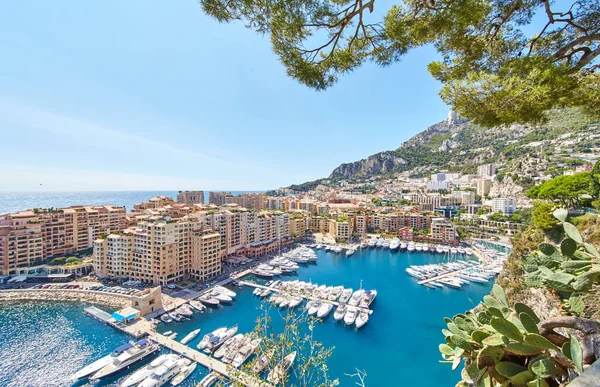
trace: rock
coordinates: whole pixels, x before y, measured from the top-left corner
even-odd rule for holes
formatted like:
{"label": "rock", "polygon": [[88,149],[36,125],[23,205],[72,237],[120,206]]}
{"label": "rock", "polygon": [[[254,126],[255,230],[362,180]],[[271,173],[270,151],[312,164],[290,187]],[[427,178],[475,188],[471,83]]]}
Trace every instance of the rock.
{"label": "rock", "polygon": [[328,178],[350,178],[362,176],[366,177],[381,174],[392,172],[398,168],[398,167],[407,163],[403,158],[396,156],[394,152],[390,151],[386,151],[370,156],[366,159],[355,162],[343,164],[336,168]]}

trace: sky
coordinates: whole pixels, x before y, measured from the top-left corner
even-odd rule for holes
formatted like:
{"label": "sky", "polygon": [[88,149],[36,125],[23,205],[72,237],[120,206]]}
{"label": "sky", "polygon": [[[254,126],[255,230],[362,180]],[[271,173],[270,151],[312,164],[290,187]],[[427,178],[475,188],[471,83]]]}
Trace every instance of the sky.
{"label": "sky", "polygon": [[[36,0],[7,2],[0,13],[0,43],[3,53],[0,63],[0,191],[178,190],[183,189],[227,190],[266,190],[328,176],[339,164],[358,160],[377,152],[394,149],[415,134],[446,118],[449,109],[438,96],[441,85],[428,74],[426,67],[437,55],[432,47],[419,48],[391,67],[382,68],[369,64],[344,77],[333,87],[319,93],[288,77],[271,48],[268,36],[260,35],[238,23],[221,24],[204,15],[197,0],[159,1],[120,0],[47,2]],[[390,7],[391,1],[381,1],[376,4],[381,14]]]}

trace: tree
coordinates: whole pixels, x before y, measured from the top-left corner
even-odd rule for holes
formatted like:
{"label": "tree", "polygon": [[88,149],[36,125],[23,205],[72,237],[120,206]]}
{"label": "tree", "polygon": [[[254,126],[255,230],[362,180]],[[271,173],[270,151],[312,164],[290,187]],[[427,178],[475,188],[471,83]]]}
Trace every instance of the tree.
{"label": "tree", "polygon": [[543,202],[533,202],[534,208],[532,214],[532,218],[535,225],[543,230],[547,231],[557,229],[560,225],[559,221],[553,217],[552,213],[556,207],[552,204]]}
{"label": "tree", "polygon": [[591,195],[597,199],[600,195],[600,160],[598,161],[597,161],[592,170],[590,174],[589,191],[590,195]]}
{"label": "tree", "polygon": [[66,259],[63,257],[57,257],[59,258],[55,258],[51,261],[51,265],[64,265],[66,263]]}
{"label": "tree", "polygon": [[586,172],[573,175],[565,175],[554,178],[530,189],[526,195],[531,198],[558,201],[568,208],[572,207],[579,203],[579,197],[587,193],[590,186],[590,174]]}
{"label": "tree", "polygon": [[257,32],[270,35],[272,46],[290,76],[310,87],[321,90],[333,85],[340,75],[348,73],[369,61],[386,66],[398,61],[410,50],[420,46],[433,44],[443,59],[429,64],[429,72],[444,84],[440,96],[462,115],[484,125],[545,121],[545,111],[554,107],[577,106],[596,116],[600,116],[600,66],[595,59],[600,55],[600,6],[597,0],[573,0],[558,5],[550,0],[531,1],[525,0],[437,0],[400,0],[388,10],[383,19],[375,16],[375,0],[303,0],[200,0],[204,12],[222,22],[239,21]]}

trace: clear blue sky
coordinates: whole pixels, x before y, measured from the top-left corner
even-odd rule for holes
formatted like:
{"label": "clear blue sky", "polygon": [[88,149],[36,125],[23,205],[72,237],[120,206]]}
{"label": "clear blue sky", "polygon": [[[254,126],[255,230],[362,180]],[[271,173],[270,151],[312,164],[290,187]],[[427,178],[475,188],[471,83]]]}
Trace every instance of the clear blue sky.
{"label": "clear blue sky", "polygon": [[[276,56],[272,53],[268,36],[260,36],[238,24],[220,24],[204,15],[196,0],[160,1],[130,1],[126,0],[50,2],[38,0],[6,2],[0,14],[0,144],[0,190],[55,190],[218,189],[257,190],[274,188],[327,176],[339,163],[354,161],[380,151],[394,149],[411,136],[446,117],[448,109],[438,97],[439,85],[428,73],[425,66],[437,56],[431,47],[415,51],[389,69],[368,65],[341,79],[337,85],[323,93],[312,90],[287,77]],[[381,13],[390,6],[383,0],[377,4]]]}

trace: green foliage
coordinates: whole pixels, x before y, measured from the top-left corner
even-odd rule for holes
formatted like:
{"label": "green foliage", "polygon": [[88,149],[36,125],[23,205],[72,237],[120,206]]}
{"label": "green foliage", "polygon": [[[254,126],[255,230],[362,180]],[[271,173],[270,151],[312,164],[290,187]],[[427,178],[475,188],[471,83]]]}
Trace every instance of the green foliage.
{"label": "green foliage", "polygon": [[59,258],[55,258],[51,261],[51,265],[64,265],[66,263],[66,259],[63,257],[57,257]]}
{"label": "green foliage", "polygon": [[560,222],[556,218],[551,215],[555,207],[552,204],[543,202],[533,202],[534,208],[532,215],[532,220],[535,225],[543,230],[551,230],[555,229],[560,226]]}
{"label": "green foliage", "polygon": [[530,189],[526,195],[533,199],[539,199],[555,201],[562,203],[565,207],[570,208],[579,203],[579,197],[587,193],[590,185],[590,174],[585,172],[573,175],[565,175],[554,178]]}
{"label": "green foliage", "polygon": [[[310,87],[321,90],[333,85],[340,75],[351,72],[368,61],[385,67],[400,60],[409,50],[426,45],[434,45],[443,60],[429,64],[429,72],[444,85],[441,94],[445,102],[455,107],[463,116],[475,119],[485,125],[543,121],[547,110],[559,106],[579,106],[591,114],[600,115],[600,78],[595,70],[600,27],[595,0],[587,0],[558,5],[548,1],[543,7],[539,2],[516,2],[471,0],[461,1],[443,0],[432,2],[421,0],[401,0],[384,13],[375,11],[375,0],[328,1],[324,0],[200,0],[203,10],[220,22],[241,21],[245,26],[263,34],[269,34],[273,49],[291,77]],[[538,17],[545,18],[548,24],[541,23]]]}
{"label": "green foliage", "polygon": [[598,198],[600,197],[600,160],[595,163],[595,164],[590,174],[589,192],[593,197]]}

